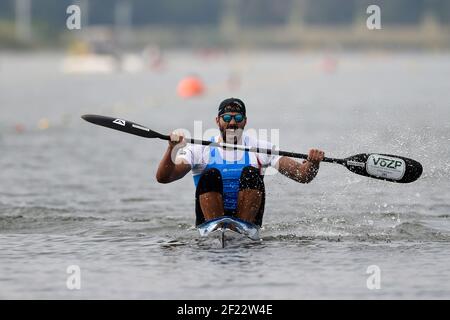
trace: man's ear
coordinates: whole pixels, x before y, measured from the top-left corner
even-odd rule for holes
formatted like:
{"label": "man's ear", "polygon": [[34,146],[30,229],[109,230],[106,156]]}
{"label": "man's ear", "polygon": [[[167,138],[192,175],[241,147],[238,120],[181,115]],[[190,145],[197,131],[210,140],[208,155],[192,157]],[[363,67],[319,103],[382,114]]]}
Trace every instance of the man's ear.
{"label": "man's ear", "polygon": [[221,118],[217,117],[215,118],[217,126],[219,126],[220,125],[219,120]]}

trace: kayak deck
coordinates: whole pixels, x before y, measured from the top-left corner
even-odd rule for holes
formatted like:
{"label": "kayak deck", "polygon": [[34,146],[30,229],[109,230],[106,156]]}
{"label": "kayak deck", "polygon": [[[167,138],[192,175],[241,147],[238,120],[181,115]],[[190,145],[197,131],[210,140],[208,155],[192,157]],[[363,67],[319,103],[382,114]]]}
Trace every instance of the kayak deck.
{"label": "kayak deck", "polygon": [[259,230],[259,226],[234,217],[225,216],[209,220],[197,226],[200,236],[205,237],[209,237],[214,236],[218,238],[223,249],[229,242],[245,239],[249,239],[255,241],[260,241]]}

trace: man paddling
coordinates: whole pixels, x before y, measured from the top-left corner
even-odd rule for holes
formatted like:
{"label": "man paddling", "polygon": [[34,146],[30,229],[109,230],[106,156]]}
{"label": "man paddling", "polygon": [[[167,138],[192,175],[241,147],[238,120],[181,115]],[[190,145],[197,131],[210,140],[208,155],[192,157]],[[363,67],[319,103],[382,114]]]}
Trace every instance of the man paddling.
{"label": "man paddling", "polygon": [[[226,215],[230,215],[255,224],[261,227],[264,210],[265,198],[265,189],[263,180],[264,170],[270,166],[276,168],[279,172],[295,181],[302,183],[308,183],[314,179],[319,169],[319,165],[324,157],[324,152],[316,149],[310,149],[308,159],[301,163],[288,157],[227,149],[190,144],[186,145],[183,135],[172,131],[168,147],[159,165],[156,175],[157,181],[161,183],[169,183],[180,179],[192,170],[196,191],[196,226],[208,220]],[[268,149],[272,149],[273,145],[269,142],[255,139],[247,135],[243,131],[247,122],[245,105],[242,100],[235,98],[230,98],[223,101],[219,106],[216,122],[220,131],[220,135],[211,137],[210,141],[243,145]],[[172,159],[172,154],[177,154],[176,158]]]}

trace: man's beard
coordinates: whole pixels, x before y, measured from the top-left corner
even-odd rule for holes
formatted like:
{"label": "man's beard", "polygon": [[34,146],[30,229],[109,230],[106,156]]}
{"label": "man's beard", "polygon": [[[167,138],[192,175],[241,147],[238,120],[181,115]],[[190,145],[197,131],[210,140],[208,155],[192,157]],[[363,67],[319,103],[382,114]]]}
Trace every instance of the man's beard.
{"label": "man's beard", "polygon": [[227,128],[221,130],[222,137],[224,142],[230,144],[238,144],[238,143],[241,139],[243,133],[243,129],[237,128]]}

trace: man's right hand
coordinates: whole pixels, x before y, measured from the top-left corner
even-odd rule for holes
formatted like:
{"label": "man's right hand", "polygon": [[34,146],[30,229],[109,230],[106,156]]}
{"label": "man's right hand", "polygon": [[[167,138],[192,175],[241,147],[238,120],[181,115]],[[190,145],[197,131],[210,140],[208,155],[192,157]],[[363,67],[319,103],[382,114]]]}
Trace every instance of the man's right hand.
{"label": "man's right hand", "polygon": [[175,148],[173,147],[177,146],[177,148],[182,148],[187,145],[183,132],[180,130],[175,130],[170,134],[169,147],[171,148]]}
{"label": "man's right hand", "polygon": [[156,176],[157,181],[161,183],[168,183],[179,179],[186,175],[191,169],[191,165],[185,162],[187,160],[181,159],[177,160],[177,154],[179,149],[187,145],[183,132],[180,130],[174,130],[169,136],[170,138],[168,148],[164,154],[162,159],[159,164]]}

